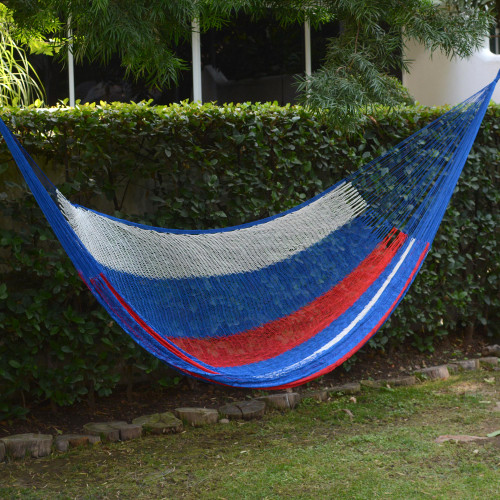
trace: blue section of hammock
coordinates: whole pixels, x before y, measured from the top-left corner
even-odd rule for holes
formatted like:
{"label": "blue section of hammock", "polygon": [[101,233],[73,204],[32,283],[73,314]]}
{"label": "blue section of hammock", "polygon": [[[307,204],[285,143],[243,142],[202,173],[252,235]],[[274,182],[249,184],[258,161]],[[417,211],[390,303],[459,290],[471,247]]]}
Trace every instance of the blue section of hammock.
{"label": "blue section of hammock", "polygon": [[214,367],[200,363],[208,369],[218,373],[209,373],[175,356],[144,333],[121,306],[110,298],[114,305],[112,313],[117,321],[128,326],[127,330],[141,346],[153,353],[156,357],[177,368],[214,381],[241,387],[268,387],[288,385],[301,378],[310,376],[335,363],[362,343],[377,325],[381,317],[392,312],[402,298],[423,262],[418,263],[419,259],[426,254],[426,243],[415,241],[405,260],[376,303],[352,330],[351,334],[346,336],[336,344],[306,363],[300,364],[306,357],[311,356],[335,336],[349,326],[366,308],[394,270],[410,243],[406,243],[397,253],[390,264],[354,306],[317,335],[299,346],[271,359],[243,366],[231,367]]}
{"label": "blue section of hammock", "polygon": [[[141,290],[146,288],[154,302],[148,301],[147,307],[141,307],[145,321],[157,331],[172,337],[218,337],[230,335],[262,325],[288,315],[301,308],[332,288],[356,267],[375,247],[379,242],[360,219],[356,219],[311,247],[271,266],[256,271],[218,276],[180,279],[149,279],[105,268],[105,274],[120,294],[131,304],[141,304]],[[168,324],[168,333],[164,330]]]}
{"label": "blue section of hammock", "polygon": [[[366,336],[370,334],[380,320],[381,316],[392,313],[404,294],[396,301],[396,297],[411,284],[415,276],[408,282],[410,276],[415,270],[415,275],[422,262],[416,267],[419,260],[426,251],[427,244],[423,242],[415,242],[403,263],[380,298],[364,317],[350,330],[350,334],[344,337],[331,347],[307,362],[303,362],[308,356],[312,356],[359,317],[392,273],[411,242],[407,242],[398,252],[391,263],[381,275],[349,310],[312,338],[299,346],[275,358],[248,365],[243,378],[240,367],[233,368],[223,368],[224,377],[234,377],[234,383],[254,377],[256,385],[260,379],[268,385],[274,378],[279,385],[286,385],[291,383],[295,380],[309,376],[335,363],[365,340]],[[296,365],[292,370],[288,367]]]}

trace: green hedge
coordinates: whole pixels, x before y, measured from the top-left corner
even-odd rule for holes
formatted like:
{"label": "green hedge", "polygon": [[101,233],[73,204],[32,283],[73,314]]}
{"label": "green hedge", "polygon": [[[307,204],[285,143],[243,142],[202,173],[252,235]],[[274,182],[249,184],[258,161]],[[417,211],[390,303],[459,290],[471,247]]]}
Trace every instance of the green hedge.
{"label": "green hedge", "polygon": [[[358,135],[347,138],[321,124],[307,109],[269,105],[175,105],[164,108],[122,104],[102,107],[84,106],[73,109],[4,109],[0,116],[15,130],[30,153],[71,200],[140,222],[175,228],[206,228],[238,224],[278,213],[318,193],[438,116],[442,109],[409,108],[388,113],[381,109]],[[157,360],[141,350],[110,320],[80,282],[24,184],[2,142],[0,150],[0,221],[2,225],[0,244],[0,272],[0,420],[7,415],[22,414],[31,403],[48,400],[57,405],[68,405],[83,397],[92,399],[95,392],[108,395],[122,376],[129,380],[160,368]],[[370,343],[385,350],[409,341],[422,350],[432,349],[434,341],[448,335],[477,334],[493,336],[500,321],[498,292],[500,259],[498,225],[500,142],[500,106],[490,107],[432,251],[411,290],[390,321]],[[159,371],[154,375],[164,384],[173,382],[168,372]]]}

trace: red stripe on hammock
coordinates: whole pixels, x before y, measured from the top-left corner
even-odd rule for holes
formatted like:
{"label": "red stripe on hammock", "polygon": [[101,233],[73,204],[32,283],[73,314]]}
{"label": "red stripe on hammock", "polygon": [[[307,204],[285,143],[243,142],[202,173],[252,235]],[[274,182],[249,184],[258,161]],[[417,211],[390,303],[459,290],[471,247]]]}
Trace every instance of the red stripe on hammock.
{"label": "red stripe on hammock", "polygon": [[197,359],[214,367],[232,367],[244,365],[275,357],[295,347],[308,340],[330,324],[351,307],[376,280],[388,265],[407,238],[406,234],[393,229],[385,239],[348,275],[339,283],[309,304],[289,315],[256,328],[225,337],[211,338],[176,338],[168,337],[170,341]]}
{"label": "red stripe on hammock", "polygon": [[[388,310],[372,330],[352,349],[341,358],[331,365],[307,377],[305,377],[289,384],[273,387],[271,389],[276,390],[299,386],[323,375],[331,371],[340,365],[357,351],[376,333],[386,320],[396,306],[401,297],[410,284],[414,276],[418,270],[431,244],[427,243],[418,260],[413,270],[401,291],[391,306]],[[264,388],[262,389],[271,390],[268,388]]]}
{"label": "red stripe on hammock", "polygon": [[141,328],[163,346],[179,358],[200,369],[201,369],[207,373],[218,374],[218,373],[207,368],[189,358],[167,339],[163,338],[154,330],[145,323],[116,290],[101,272],[100,277],[110,291],[118,301],[120,304]]}

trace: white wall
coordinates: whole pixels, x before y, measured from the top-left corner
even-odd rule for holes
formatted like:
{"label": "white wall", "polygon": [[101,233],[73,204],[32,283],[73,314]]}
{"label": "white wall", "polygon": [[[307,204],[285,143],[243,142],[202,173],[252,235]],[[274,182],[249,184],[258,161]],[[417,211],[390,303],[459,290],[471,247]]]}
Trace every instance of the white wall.
{"label": "white wall", "polygon": [[[489,39],[485,39],[483,47],[469,59],[455,59],[450,61],[440,52],[435,52],[431,58],[429,53],[421,45],[411,41],[407,43],[406,58],[413,60],[410,68],[411,74],[403,73],[403,85],[408,88],[412,96],[421,104],[431,106],[450,104],[458,104],[491,82],[496,76],[500,68],[500,55],[493,54],[489,48]],[[500,83],[492,96],[493,101],[500,103]]]}

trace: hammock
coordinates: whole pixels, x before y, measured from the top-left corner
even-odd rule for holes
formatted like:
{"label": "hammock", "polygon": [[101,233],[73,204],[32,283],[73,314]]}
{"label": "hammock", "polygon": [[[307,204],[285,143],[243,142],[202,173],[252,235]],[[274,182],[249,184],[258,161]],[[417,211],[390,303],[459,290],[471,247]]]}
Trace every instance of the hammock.
{"label": "hammock", "polygon": [[0,130],[29,187],[84,282],[106,310],[137,343],[175,369],[198,378],[238,387],[277,388],[297,386],[334,369],[366,343],[389,317],[410,286],[425,259],[488,106],[500,72],[495,81],[377,159],[309,201],[276,216],[248,224],[222,229],[184,231],[150,227],[118,219],[72,203],[48,180],[2,121]]}

